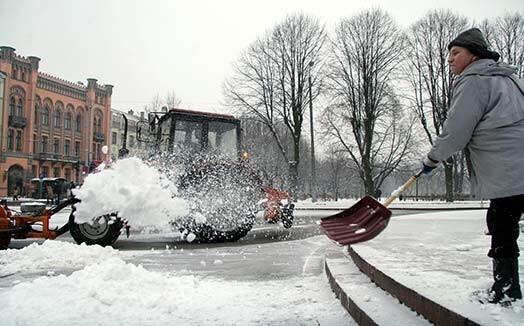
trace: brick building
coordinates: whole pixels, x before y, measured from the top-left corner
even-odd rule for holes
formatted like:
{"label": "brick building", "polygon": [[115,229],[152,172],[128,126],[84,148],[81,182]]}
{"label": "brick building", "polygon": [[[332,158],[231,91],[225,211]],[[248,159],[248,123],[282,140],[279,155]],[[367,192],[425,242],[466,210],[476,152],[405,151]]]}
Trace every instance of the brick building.
{"label": "brick building", "polygon": [[23,194],[29,194],[31,186],[30,179],[41,177],[62,177],[77,183],[82,182],[82,174],[102,159],[101,147],[108,142],[110,125],[112,85],[99,85],[96,79],[87,79],[87,87],[80,83],[74,83],[40,72],[39,68],[40,58],[32,56],[26,58],[16,54],[15,49],[7,46],[0,46],[0,174],[0,196],[10,195],[16,186]]}

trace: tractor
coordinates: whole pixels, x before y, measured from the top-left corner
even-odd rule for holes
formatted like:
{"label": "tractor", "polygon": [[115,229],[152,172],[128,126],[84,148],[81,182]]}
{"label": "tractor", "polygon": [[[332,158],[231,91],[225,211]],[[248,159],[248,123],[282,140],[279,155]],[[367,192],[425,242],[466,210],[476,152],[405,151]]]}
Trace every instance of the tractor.
{"label": "tractor", "polygon": [[[265,220],[269,223],[281,223],[286,228],[292,227],[294,205],[291,201],[288,193],[264,185],[256,171],[250,167],[247,153],[242,151],[240,121],[230,115],[175,109],[164,112],[149,113],[148,119],[137,127],[136,139],[145,144],[148,151],[147,158],[149,162],[154,162],[177,186],[180,195],[190,203],[191,213],[185,217],[169,223],[189,241],[206,242],[236,241],[245,236],[254,225],[257,212],[263,209]],[[105,245],[112,245],[124,229],[129,237],[130,224],[115,211],[94,218],[88,223],[76,223],[75,218],[76,204],[80,203],[79,199],[71,197],[50,208],[41,203],[22,203],[20,213],[10,209],[5,200],[0,207],[0,248],[7,248],[11,239],[40,238],[53,239],[69,231],[74,240],[78,243]],[[50,229],[49,222],[52,216],[67,206],[72,206],[72,211],[66,224],[55,230]],[[120,158],[125,157],[129,152],[124,141],[119,153]],[[127,119],[124,114],[125,127],[124,139],[127,138]]]}
{"label": "tractor", "polygon": [[194,237],[201,242],[212,242],[235,241],[245,236],[251,229],[255,221],[255,214],[264,207],[264,217],[269,223],[280,222],[287,228],[292,226],[294,204],[290,201],[289,194],[264,185],[259,175],[250,167],[247,153],[242,150],[240,121],[231,115],[176,109],[165,112],[149,114],[148,125],[137,128],[137,140],[149,143],[153,160],[161,161],[167,175],[172,171],[179,171],[172,178],[180,192],[180,196],[188,200],[192,213],[186,218],[172,222],[173,226],[185,235]]}

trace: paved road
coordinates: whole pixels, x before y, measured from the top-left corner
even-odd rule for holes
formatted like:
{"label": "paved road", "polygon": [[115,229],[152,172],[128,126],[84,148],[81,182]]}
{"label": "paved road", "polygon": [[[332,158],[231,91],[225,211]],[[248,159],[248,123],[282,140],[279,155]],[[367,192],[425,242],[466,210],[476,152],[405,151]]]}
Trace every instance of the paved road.
{"label": "paved road", "polygon": [[[200,279],[208,278],[219,279],[225,282],[251,282],[263,284],[275,281],[283,281],[288,290],[296,288],[306,288],[317,293],[325,293],[329,296],[331,290],[324,274],[324,258],[326,250],[333,249],[335,245],[320,233],[317,221],[322,217],[334,214],[334,210],[318,211],[300,211],[296,212],[296,223],[292,228],[286,229],[277,224],[266,224],[262,219],[246,237],[237,242],[231,243],[205,244],[187,243],[174,235],[140,234],[133,232],[130,238],[123,237],[116,242],[115,246],[128,262],[142,266],[148,270],[171,273],[178,275],[192,275]],[[11,287],[17,282],[29,281],[38,277],[47,275],[47,270],[36,271],[28,270],[0,279],[0,288]],[[344,320],[343,324],[354,325],[355,323],[342,307],[337,305],[334,312]],[[34,242],[44,242],[40,240],[13,240],[10,248],[22,248]],[[67,211],[54,218],[54,225],[67,221]],[[55,275],[62,274],[68,275],[75,270],[62,267],[54,271]],[[259,292],[260,298],[269,298],[276,293]],[[64,234],[59,240],[73,242],[69,234]],[[393,211],[395,216],[414,212],[404,211]],[[262,310],[265,304],[272,304],[261,300]]]}
{"label": "paved road", "polygon": [[[229,279],[258,279],[263,280],[276,277],[293,277],[309,274],[319,275],[323,270],[323,260],[325,249],[333,245],[326,237],[321,236],[321,232],[317,224],[321,217],[332,215],[338,211],[330,210],[317,210],[313,211],[297,210],[295,220],[295,225],[288,230],[277,224],[266,224],[261,217],[251,232],[245,237],[239,241],[230,243],[218,243],[208,244],[188,243],[182,240],[175,234],[140,234],[133,231],[129,239],[122,235],[115,244],[115,248],[128,253],[132,262],[141,264],[149,269],[163,271],[167,270],[182,273],[204,273],[214,274]],[[34,242],[44,242],[40,239],[12,240],[10,248],[22,248]],[[420,214],[426,211],[419,211],[395,210],[392,217],[408,214]],[[53,222],[59,226],[62,221],[66,221],[68,212],[57,215]],[[63,234],[58,240],[73,242],[69,234]]]}

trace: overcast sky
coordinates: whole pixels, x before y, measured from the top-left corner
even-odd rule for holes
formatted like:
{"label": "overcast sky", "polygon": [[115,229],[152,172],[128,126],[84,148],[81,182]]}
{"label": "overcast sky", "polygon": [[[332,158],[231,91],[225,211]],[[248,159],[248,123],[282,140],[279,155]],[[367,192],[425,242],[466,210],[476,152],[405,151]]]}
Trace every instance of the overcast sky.
{"label": "overcast sky", "polygon": [[40,70],[73,82],[80,81],[86,82],[87,78],[97,78],[100,84],[114,84],[112,107],[124,111],[131,109],[140,111],[157,93],[163,98],[167,92],[174,91],[182,101],[181,108],[221,111],[222,93],[221,84],[231,71],[232,64],[249,44],[285,18],[287,14],[302,12],[316,17],[330,30],[342,18],[357,14],[363,9],[380,7],[393,16],[401,26],[406,27],[422,16],[430,9],[445,8],[478,21],[517,11],[524,13],[524,0],[434,0],[430,1],[410,0],[261,0],[257,1],[239,0],[150,0],[146,1],[126,0],[92,0],[88,1],[60,0],[0,0],[0,44],[14,47],[19,55],[41,57]]}

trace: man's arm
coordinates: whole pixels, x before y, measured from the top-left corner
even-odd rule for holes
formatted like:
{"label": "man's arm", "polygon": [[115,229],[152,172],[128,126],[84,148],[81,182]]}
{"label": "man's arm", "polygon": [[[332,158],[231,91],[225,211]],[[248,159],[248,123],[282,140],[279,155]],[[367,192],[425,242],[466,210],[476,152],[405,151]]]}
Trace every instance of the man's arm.
{"label": "man's arm", "polygon": [[479,88],[478,76],[467,76],[461,80],[455,85],[454,94],[448,116],[443,126],[441,133],[436,139],[432,148],[427,156],[433,161],[442,161],[449,157],[454,153],[463,149],[469,141],[478,123],[481,119],[484,113],[486,102],[482,100],[488,95],[483,94]]}

